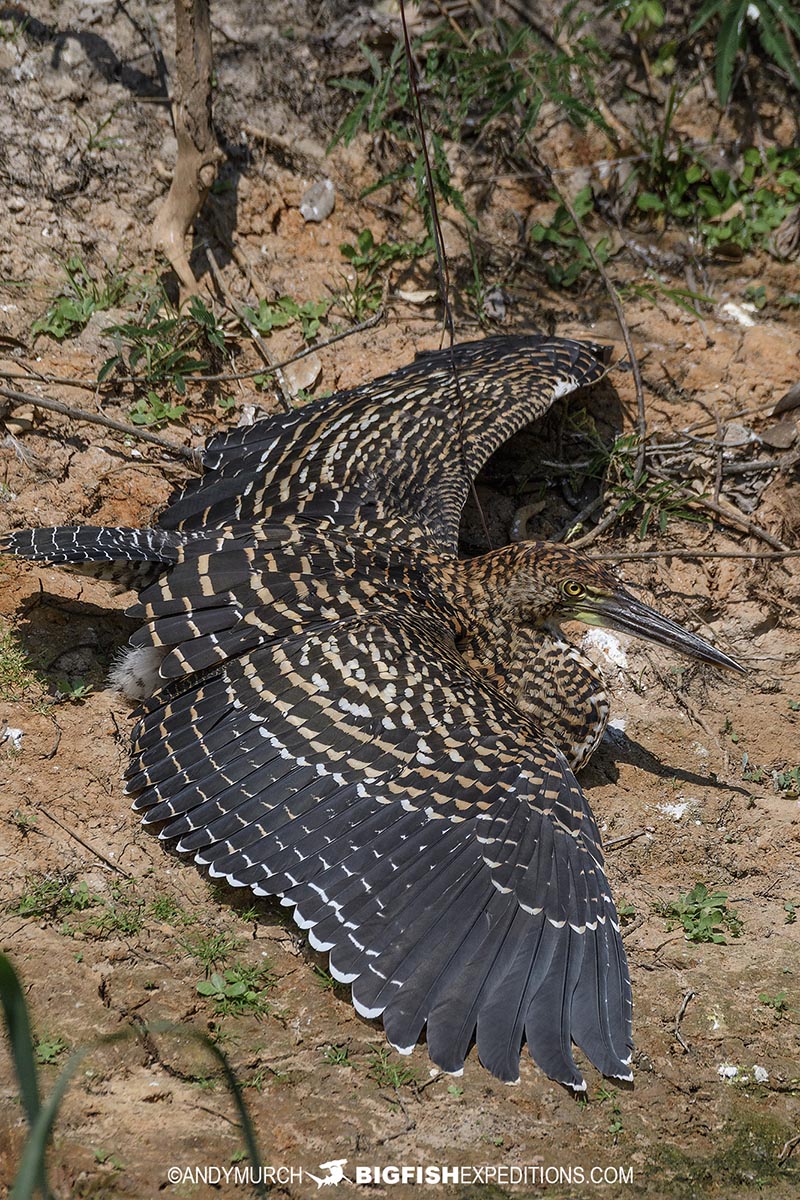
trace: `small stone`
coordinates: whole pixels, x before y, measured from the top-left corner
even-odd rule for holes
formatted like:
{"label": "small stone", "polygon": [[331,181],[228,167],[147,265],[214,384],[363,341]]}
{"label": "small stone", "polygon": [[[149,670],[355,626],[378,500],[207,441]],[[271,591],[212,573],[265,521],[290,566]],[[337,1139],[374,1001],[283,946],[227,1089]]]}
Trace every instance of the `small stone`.
{"label": "small stone", "polygon": [[322,373],[322,363],[318,355],[312,353],[284,368],[284,377],[292,395],[296,396],[300,391],[306,391],[315,385]]}
{"label": "small stone", "polygon": [[750,429],[738,423],[732,422],[725,426],[722,440],[724,447],[736,447],[748,444],[754,439],[754,434]]}
{"label": "small stone", "polygon": [[793,384],[789,389],[778,401],[772,411],[772,415],[776,416],[794,409],[800,407],[800,382]]}
{"label": "small stone", "polygon": [[757,311],[753,305],[749,304],[736,304],[731,302],[721,305],[720,314],[730,320],[732,320],[744,327],[753,327],[756,323],[754,315]]}
{"label": "small stone", "polygon": [[511,301],[507,293],[501,287],[494,287],[485,294],[482,307],[484,315],[490,320],[500,323],[505,322],[508,307]]}
{"label": "small stone", "polygon": [[784,420],[765,431],[760,435],[760,439],[765,446],[780,450],[787,450],[793,445],[797,437],[797,426],[793,420]]}
{"label": "small stone", "polygon": [[398,289],[394,294],[399,299],[409,304],[422,306],[435,301],[439,293],[434,290],[410,290]]}
{"label": "small stone", "polygon": [[312,184],[303,195],[299,208],[301,214],[306,222],[320,222],[326,219],[332,213],[335,203],[335,190],[334,185],[330,179],[326,178]]}

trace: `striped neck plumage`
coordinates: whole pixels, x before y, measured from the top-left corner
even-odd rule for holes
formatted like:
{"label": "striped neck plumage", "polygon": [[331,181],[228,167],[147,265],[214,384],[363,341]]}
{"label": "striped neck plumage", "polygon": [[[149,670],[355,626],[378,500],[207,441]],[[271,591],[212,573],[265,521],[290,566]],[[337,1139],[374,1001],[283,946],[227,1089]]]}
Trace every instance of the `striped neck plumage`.
{"label": "striped neck plumage", "polygon": [[460,562],[453,571],[451,594],[456,600],[458,649],[467,661],[505,695],[556,745],[574,769],[584,765],[601,741],[609,716],[609,703],[603,680],[596,666],[563,636],[554,616],[560,595],[545,580],[532,579],[530,553],[523,546],[510,546],[482,557]]}

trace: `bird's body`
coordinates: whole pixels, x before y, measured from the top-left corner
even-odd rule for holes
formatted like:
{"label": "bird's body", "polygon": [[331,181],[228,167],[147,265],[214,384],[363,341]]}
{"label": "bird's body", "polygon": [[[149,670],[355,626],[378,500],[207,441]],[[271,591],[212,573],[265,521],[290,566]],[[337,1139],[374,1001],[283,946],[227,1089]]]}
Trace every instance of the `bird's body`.
{"label": "bird's body", "polygon": [[214,440],[206,450],[206,475],[172,503],[154,530],[54,530],[8,535],[0,549],[53,562],[98,563],[146,583],[130,613],[143,622],[119,679],[137,677],[144,692],[127,785],[145,822],[231,885],[282,898],[367,1017],[382,1016],[391,1043],[407,1052],[426,1028],[429,1054],[444,1070],[459,1071],[474,1037],[483,1063],[503,1080],[517,1078],[521,1040],[548,1075],[577,1090],[585,1086],[570,1052],[573,1040],[604,1074],[630,1079],[631,987],[595,822],[573,773],[597,748],[608,718],[608,699],[595,667],[559,633],[560,618],[601,619],[728,667],[734,662],[632,599],[609,571],[566,548],[525,542],[465,562],[457,556],[458,522],[470,481],[495,448],[563,393],[600,377],[604,366],[598,348],[555,338],[490,339],[427,357],[382,380]]}

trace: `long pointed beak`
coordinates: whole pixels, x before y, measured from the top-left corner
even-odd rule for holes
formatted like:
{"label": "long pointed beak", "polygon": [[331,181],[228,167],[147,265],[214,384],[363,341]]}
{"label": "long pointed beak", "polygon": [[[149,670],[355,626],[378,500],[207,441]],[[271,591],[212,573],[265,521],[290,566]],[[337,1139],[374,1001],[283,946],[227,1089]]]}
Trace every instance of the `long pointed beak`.
{"label": "long pointed beak", "polygon": [[584,612],[591,623],[599,623],[625,633],[666,646],[680,653],[712,665],[746,673],[746,668],[699,636],[683,628],[621,589],[610,596],[594,601],[582,601],[578,606],[582,612],[574,614],[580,619]]}

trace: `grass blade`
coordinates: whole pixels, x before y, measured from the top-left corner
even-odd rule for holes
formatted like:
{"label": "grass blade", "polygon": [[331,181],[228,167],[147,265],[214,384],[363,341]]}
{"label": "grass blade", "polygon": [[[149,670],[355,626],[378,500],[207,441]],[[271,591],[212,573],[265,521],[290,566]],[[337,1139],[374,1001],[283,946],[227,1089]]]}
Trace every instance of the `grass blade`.
{"label": "grass blade", "polygon": [[40,1106],[37,1075],[30,1025],[25,997],[13,967],[6,955],[0,955],[0,994],[23,1105],[30,1125],[36,1120]]}

